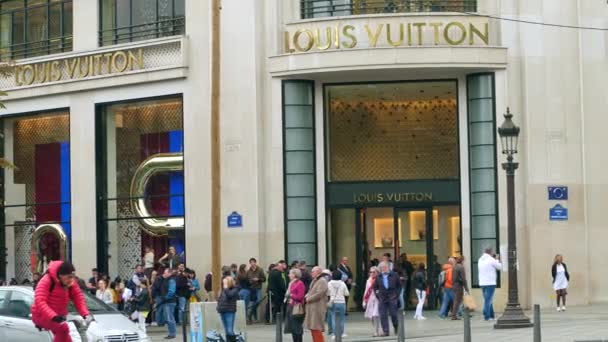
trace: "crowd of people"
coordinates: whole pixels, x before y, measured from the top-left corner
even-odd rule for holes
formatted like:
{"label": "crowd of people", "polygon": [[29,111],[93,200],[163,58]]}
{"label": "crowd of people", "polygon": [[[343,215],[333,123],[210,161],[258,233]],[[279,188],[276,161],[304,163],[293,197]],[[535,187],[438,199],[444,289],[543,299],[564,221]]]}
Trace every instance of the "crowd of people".
{"label": "crowd of people", "polygon": [[[254,257],[247,264],[222,266],[221,282],[222,287],[217,298],[217,309],[228,341],[237,341],[234,326],[238,300],[244,300],[247,324],[262,323],[271,324],[279,314],[285,320],[285,333],[291,334],[294,342],[303,341],[304,329],[310,330],[314,342],[323,341],[326,328],[330,339],[337,334],[346,337],[345,325],[349,300],[355,282],[348,258],[344,257],[335,265],[330,265],[327,269],[316,266],[310,268],[305,261],[295,261],[288,265],[283,259],[269,266],[265,272]],[[204,300],[213,301],[211,273],[206,274],[203,289],[195,271],[185,267],[174,247],[170,247],[166,254],[156,260],[152,248],[146,247],[140,264],[136,265],[131,278],[124,280],[119,277],[113,279],[94,268],[87,282],[73,274],[73,281],[83,291],[88,291],[103,302],[124,312],[145,331],[147,325],[168,326],[167,340],[176,338],[176,326],[184,321],[188,303]],[[372,322],[373,336],[389,336],[391,324],[396,335],[398,327],[398,312],[415,303],[414,320],[426,320],[422,312],[430,294],[440,305],[439,316],[444,319],[460,320],[463,314],[463,298],[469,291],[463,257],[450,257],[444,265],[440,265],[436,256],[428,275],[424,264],[413,265],[404,253],[395,262],[387,252],[380,260],[373,260],[362,296],[363,316]],[[503,269],[499,258],[487,247],[478,261],[478,282],[483,294],[483,320],[495,321],[493,302],[498,273]],[[558,311],[566,311],[566,298],[570,275],[561,255],[557,255],[551,269]],[[36,288],[44,275],[34,272],[32,281],[23,282]],[[260,311],[267,313],[261,320],[257,315]],[[266,310],[259,310],[265,298]]]}
{"label": "crowd of people", "polygon": [[99,299],[123,311],[145,331],[147,325],[160,326],[167,326],[168,332],[167,339],[172,339],[176,337],[176,328],[184,319],[187,303],[200,300],[199,292],[201,287],[194,270],[185,267],[174,247],[170,247],[168,252],[156,261],[153,252],[150,248],[146,248],[141,263],[135,267],[132,277],[125,281],[118,277],[110,282],[108,275],[100,274],[96,269],[92,269],[92,276],[86,284],[86,288]]}

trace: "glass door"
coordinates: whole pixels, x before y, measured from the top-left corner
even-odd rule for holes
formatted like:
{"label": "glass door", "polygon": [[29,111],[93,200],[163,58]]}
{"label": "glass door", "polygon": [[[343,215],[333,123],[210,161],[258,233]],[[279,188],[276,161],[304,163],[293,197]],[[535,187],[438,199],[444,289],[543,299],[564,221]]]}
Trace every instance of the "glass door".
{"label": "glass door", "polygon": [[[396,246],[394,259],[396,270],[407,276],[404,288],[404,297],[406,308],[411,308],[415,307],[418,301],[415,289],[415,281],[414,276],[420,266],[424,267],[426,274],[426,278],[430,293],[427,293],[427,298],[433,293],[430,275],[431,273],[428,266],[432,264],[433,247],[434,239],[437,238],[437,225],[433,222],[437,220],[431,208],[395,208],[394,213],[394,225],[395,235],[399,241],[398,248]],[[429,298],[428,303],[430,304],[434,303],[433,298]]]}

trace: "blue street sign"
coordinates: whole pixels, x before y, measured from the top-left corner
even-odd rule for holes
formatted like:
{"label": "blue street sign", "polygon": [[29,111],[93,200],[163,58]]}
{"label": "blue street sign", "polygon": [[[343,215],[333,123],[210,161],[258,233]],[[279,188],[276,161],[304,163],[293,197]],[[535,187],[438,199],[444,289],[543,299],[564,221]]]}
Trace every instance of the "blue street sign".
{"label": "blue street sign", "polygon": [[552,208],[550,208],[549,213],[549,217],[551,221],[561,221],[568,220],[568,209],[564,207],[559,204],[557,204]]}
{"label": "blue street sign", "polygon": [[568,200],[568,187],[566,186],[549,186],[548,189],[549,200]]}
{"label": "blue street sign", "polygon": [[227,218],[227,226],[230,228],[236,228],[241,227],[243,226],[242,221],[242,216],[236,212],[232,212]]}

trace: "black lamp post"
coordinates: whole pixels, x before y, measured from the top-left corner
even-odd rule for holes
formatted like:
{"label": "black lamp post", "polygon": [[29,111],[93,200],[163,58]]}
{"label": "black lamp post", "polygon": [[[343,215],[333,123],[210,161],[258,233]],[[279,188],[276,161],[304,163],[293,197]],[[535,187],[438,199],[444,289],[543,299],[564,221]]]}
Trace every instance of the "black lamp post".
{"label": "black lamp post", "polygon": [[512,115],[507,107],[507,113],[504,114],[505,120],[498,130],[500,136],[502,148],[502,153],[507,155],[507,161],[501,165],[506,172],[507,182],[508,235],[508,275],[509,279],[508,284],[508,301],[503,315],[499,318],[494,326],[497,329],[501,329],[524,328],[533,326],[530,319],[525,315],[520,305],[518,295],[517,254],[515,212],[514,179],[515,170],[518,168],[518,163],[513,162],[513,155],[517,153],[518,139],[520,128],[515,125],[512,120]]}

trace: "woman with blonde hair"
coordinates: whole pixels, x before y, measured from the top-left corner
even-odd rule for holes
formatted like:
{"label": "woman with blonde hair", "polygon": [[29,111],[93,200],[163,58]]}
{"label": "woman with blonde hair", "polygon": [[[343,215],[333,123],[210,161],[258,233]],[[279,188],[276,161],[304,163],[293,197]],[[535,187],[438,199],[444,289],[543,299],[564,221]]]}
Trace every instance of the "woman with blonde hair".
{"label": "woman with blonde hair", "polygon": [[107,288],[107,284],[106,280],[102,279],[101,278],[98,282],[98,288],[96,292],[96,297],[100,300],[109,305],[112,305],[114,302],[114,297],[111,291]]}
{"label": "woman with blonde hair", "polygon": [[[551,270],[553,281],[553,287],[556,292],[557,312],[566,311],[566,301],[567,289],[569,285],[570,276],[566,265],[563,261],[563,256],[559,254],[555,256],[553,265]],[[560,308],[560,298],[563,305]]]}
{"label": "woman with blonde hair", "polygon": [[382,329],[380,324],[379,307],[379,303],[375,293],[373,289],[376,282],[378,278],[379,273],[377,267],[374,266],[370,268],[369,277],[366,284],[363,301],[363,306],[365,310],[364,317],[371,320],[374,328],[374,332],[373,337],[377,337],[383,335]]}

